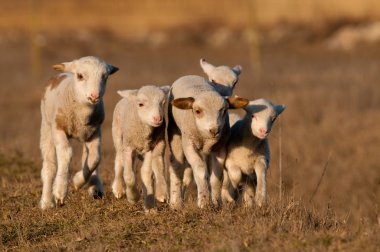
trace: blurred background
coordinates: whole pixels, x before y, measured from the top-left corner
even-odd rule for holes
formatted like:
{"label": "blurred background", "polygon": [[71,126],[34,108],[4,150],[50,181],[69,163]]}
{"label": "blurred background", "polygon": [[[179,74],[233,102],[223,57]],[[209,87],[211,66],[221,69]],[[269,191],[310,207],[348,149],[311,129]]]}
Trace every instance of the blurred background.
{"label": "blurred background", "polygon": [[[103,126],[103,150],[102,175],[108,193],[113,175],[114,150],[111,135],[112,111],[118,99],[117,90],[138,87],[145,84],[168,85],[184,74],[204,75],[199,65],[199,59],[204,58],[216,65],[240,65],[244,68],[235,94],[251,99],[263,97],[288,106],[270,135],[272,158],[268,179],[270,198],[291,197],[300,198],[321,209],[333,208],[340,215],[350,214],[350,220],[380,221],[380,126],[380,2],[376,0],[289,0],[181,1],[177,0],[103,1],[90,0],[74,1],[27,0],[29,1],[0,1],[0,140],[0,157],[21,157],[40,165],[39,136],[40,117],[39,104],[48,78],[55,74],[50,65],[89,55],[98,56],[121,69],[110,78],[105,96],[106,120]],[[2,190],[12,190],[6,176],[2,178]],[[35,179],[31,178],[31,186],[41,188],[38,171]],[[75,155],[72,170],[79,169],[79,151]],[[1,169],[13,169],[4,165]]]}

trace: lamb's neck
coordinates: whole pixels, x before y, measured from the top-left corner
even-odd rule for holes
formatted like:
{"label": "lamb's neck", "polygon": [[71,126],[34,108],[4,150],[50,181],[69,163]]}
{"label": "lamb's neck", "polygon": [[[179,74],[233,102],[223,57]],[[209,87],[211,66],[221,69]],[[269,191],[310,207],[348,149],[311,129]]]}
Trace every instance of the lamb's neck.
{"label": "lamb's neck", "polygon": [[93,114],[97,111],[102,107],[103,103],[102,99],[101,98],[97,104],[95,104],[83,103],[79,102],[75,92],[72,86],[69,86],[67,91],[67,95],[65,100],[64,102],[64,106],[70,108],[74,114],[81,114],[80,118],[84,118],[85,124],[89,122]]}

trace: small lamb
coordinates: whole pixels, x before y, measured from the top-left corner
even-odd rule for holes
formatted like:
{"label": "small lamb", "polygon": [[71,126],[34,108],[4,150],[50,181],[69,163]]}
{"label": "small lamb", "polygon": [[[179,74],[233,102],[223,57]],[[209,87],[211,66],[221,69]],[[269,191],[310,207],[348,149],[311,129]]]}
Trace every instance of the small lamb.
{"label": "small lamb", "polygon": [[[234,66],[236,67],[231,68],[227,66],[215,66],[211,64],[202,58],[200,61],[201,66],[208,78],[208,82],[220,95],[225,96],[231,96],[236,85],[239,79],[239,77],[242,71],[242,67],[239,65]],[[183,181],[183,186],[182,197],[184,197],[186,191],[193,179],[193,175],[192,172],[191,167],[186,167],[184,172]]]}
{"label": "small lamb", "polygon": [[41,112],[42,116],[40,145],[43,161],[41,173],[43,188],[40,204],[41,210],[64,204],[64,200],[67,194],[68,185],[69,167],[72,155],[72,148],[69,141],[70,137],[76,139],[83,143],[82,170],[76,173],[73,180],[74,186],[77,190],[89,182],[89,192],[95,197],[100,197],[104,194],[102,183],[98,175],[98,167],[101,157],[100,151],[101,143],[101,125],[104,119],[104,107],[102,98],[105,92],[107,78],[119,69],[95,57],[89,56],[52,66],[55,70],[63,72],[50,79],[44,95],[41,101]]}
{"label": "small lamb", "polygon": [[116,151],[115,166],[115,177],[112,186],[112,190],[116,198],[120,198],[125,194],[124,181],[126,185],[126,192],[127,198],[130,203],[135,203],[138,199],[138,192],[135,185],[135,174],[134,170],[135,160],[138,155],[142,155],[144,160],[141,169],[141,176],[143,185],[144,201],[144,207],[147,212],[154,209],[155,205],[152,175],[152,169],[156,180],[156,197],[158,201],[162,202],[166,201],[168,196],[166,180],[164,174],[165,131],[165,110],[167,101],[167,97],[170,87],[144,86],[137,90],[129,90],[117,91],[124,98],[116,105],[113,118],[112,131],[113,138]]}
{"label": "small lamb", "polygon": [[[236,97],[222,97],[203,77],[190,75],[182,77],[175,81],[172,86],[169,98],[172,106],[169,106],[168,138],[171,152],[169,169],[170,173],[170,203],[172,207],[177,208],[181,207],[182,203],[182,187],[184,172],[185,168],[190,165],[193,171],[198,193],[198,205],[201,209],[208,204],[209,196],[208,184],[210,186],[212,203],[217,206],[221,203],[221,190],[223,175],[223,167],[225,156],[225,145],[229,135],[228,115],[227,110],[230,108],[242,108],[248,104],[248,100]],[[211,167],[207,167],[207,160],[209,157],[211,161]]]}
{"label": "small lamb", "polygon": [[[252,207],[254,196],[257,205],[261,206],[266,203],[267,194],[266,189],[266,173],[269,166],[270,158],[269,145],[267,137],[270,132],[275,120],[285,109],[285,105],[274,105],[269,101],[265,99],[259,99],[250,102],[248,106],[245,107],[246,113],[245,117],[234,124],[231,129],[231,134],[227,148],[227,157],[225,163],[225,167],[229,175],[224,178],[223,184],[222,195],[224,203],[233,201],[238,186],[244,177],[246,180],[245,189],[243,195],[244,204],[248,207]],[[232,192],[233,196],[228,192]]]}
{"label": "small lamb", "polygon": [[209,84],[213,86],[218,93],[223,96],[231,96],[236,85],[239,79],[239,75],[242,73],[242,68],[239,64],[231,68],[227,66],[215,66],[209,63],[205,59],[201,59],[200,64],[203,70],[207,76],[209,81]]}

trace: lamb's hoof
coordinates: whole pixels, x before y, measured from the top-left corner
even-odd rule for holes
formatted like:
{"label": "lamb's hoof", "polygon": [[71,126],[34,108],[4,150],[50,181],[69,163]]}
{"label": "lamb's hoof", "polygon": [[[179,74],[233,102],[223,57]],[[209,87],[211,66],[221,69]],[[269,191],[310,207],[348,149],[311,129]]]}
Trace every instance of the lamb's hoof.
{"label": "lamb's hoof", "polygon": [[104,195],[103,192],[96,190],[93,194],[93,198],[96,199],[102,199]]}
{"label": "lamb's hoof", "polygon": [[55,198],[55,204],[57,207],[61,207],[65,205],[64,200],[63,198]]}
{"label": "lamb's hoof", "polygon": [[103,191],[98,189],[94,186],[91,186],[88,190],[90,196],[91,196],[95,199],[102,199],[104,195],[104,192]]}
{"label": "lamb's hoof", "polygon": [[144,210],[146,215],[156,215],[157,213],[157,209],[153,208],[148,208],[150,209],[146,208]]}
{"label": "lamb's hoof", "polygon": [[53,201],[54,200],[41,200],[39,205],[41,210],[45,210],[50,209],[55,207],[55,205]]}
{"label": "lamb's hoof", "polygon": [[80,172],[78,172],[74,175],[73,179],[73,183],[75,190],[80,190],[78,189],[82,188],[85,183],[83,176],[84,175]]}
{"label": "lamb's hoof", "polygon": [[125,194],[125,189],[123,187],[116,184],[113,184],[112,187],[112,191],[115,197],[115,198],[119,199],[123,197]]}
{"label": "lamb's hoof", "polygon": [[127,201],[131,204],[136,204],[138,202],[140,194],[136,191],[138,190],[132,189],[133,190],[127,189],[126,192],[127,197]]}
{"label": "lamb's hoof", "polygon": [[174,210],[181,210],[182,208],[182,203],[180,202],[170,202],[170,208]]}
{"label": "lamb's hoof", "polygon": [[118,192],[117,192],[113,192],[114,195],[116,199],[120,199],[126,194]]}
{"label": "lamb's hoof", "polygon": [[168,197],[164,196],[160,196],[156,197],[156,200],[161,203],[165,203],[168,202]]}

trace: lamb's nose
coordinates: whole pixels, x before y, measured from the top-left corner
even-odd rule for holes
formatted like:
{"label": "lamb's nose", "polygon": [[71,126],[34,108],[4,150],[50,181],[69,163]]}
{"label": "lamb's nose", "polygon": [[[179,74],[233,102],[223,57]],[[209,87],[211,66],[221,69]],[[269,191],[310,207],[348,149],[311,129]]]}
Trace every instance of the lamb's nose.
{"label": "lamb's nose", "polygon": [[89,98],[92,103],[97,103],[99,100],[99,94],[97,93],[91,93]]}
{"label": "lamb's nose", "polygon": [[216,127],[214,128],[209,129],[209,133],[210,132],[212,136],[214,136],[218,135],[219,131],[220,132],[219,128]]}
{"label": "lamb's nose", "polygon": [[162,117],[160,116],[154,116],[153,118],[153,122],[157,124],[161,123],[162,121]]}
{"label": "lamb's nose", "polygon": [[261,128],[260,127],[259,132],[261,135],[265,135],[267,132],[267,130],[263,128]]}

